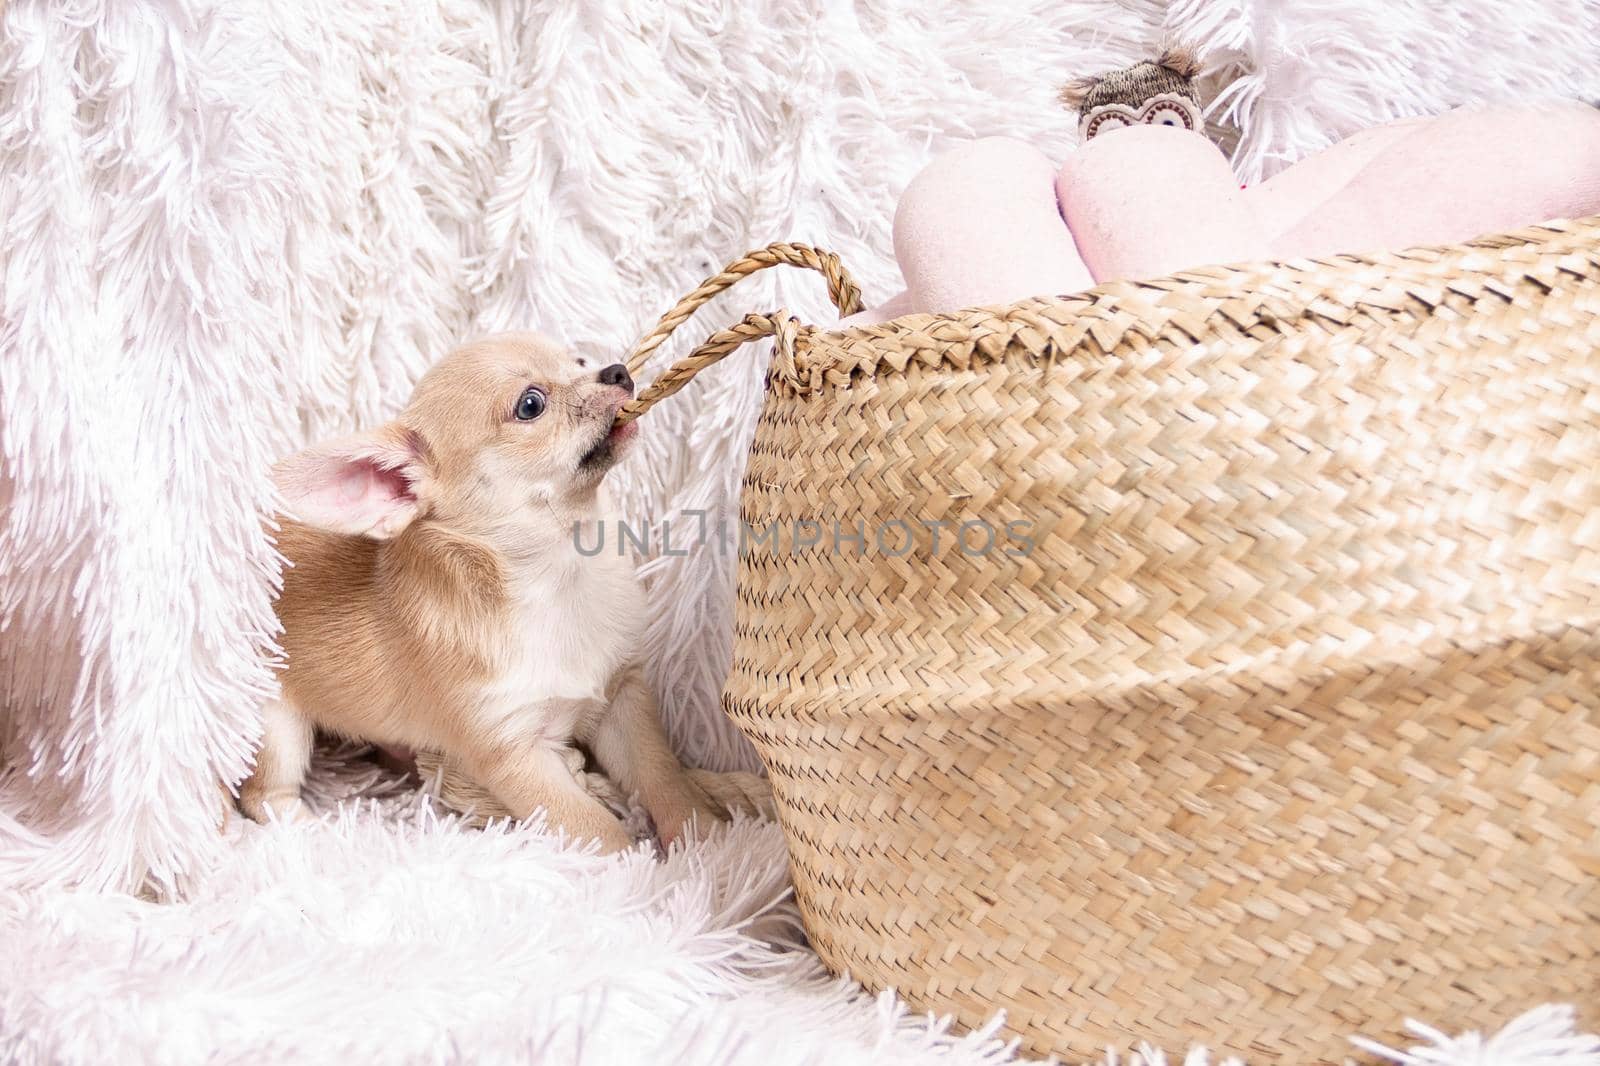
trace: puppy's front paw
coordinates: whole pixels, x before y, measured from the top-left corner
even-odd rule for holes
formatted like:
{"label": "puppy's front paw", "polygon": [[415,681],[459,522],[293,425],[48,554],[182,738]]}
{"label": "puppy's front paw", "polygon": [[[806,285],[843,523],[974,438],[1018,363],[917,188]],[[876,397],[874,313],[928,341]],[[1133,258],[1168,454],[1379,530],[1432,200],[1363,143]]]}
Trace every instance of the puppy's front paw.
{"label": "puppy's front paw", "polygon": [[247,787],[241,790],[240,807],[247,817],[263,825],[276,823],[287,824],[314,821],[314,817],[298,792],[262,793]]}
{"label": "puppy's front paw", "polygon": [[628,850],[634,846],[635,841],[619,821],[600,829],[593,838],[599,841],[599,854],[608,855]]}

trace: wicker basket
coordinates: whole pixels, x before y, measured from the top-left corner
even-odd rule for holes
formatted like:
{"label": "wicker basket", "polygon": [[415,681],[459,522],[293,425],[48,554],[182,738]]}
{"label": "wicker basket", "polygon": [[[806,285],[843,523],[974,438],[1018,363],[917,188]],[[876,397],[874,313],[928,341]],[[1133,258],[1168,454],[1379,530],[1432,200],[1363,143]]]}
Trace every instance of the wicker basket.
{"label": "wicker basket", "polygon": [[[776,334],[776,357],[744,484],[741,513],[752,530],[740,566],[734,665],[724,703],[771,769],[801,908],[817,950],[832,968],[974,1025],[1002,1006],[1030,1052],[1087,1055],[1141,1038],[1307,1061],[1345,1058],[1352,1032],[1393,1041],[1405,1017],[1486,1027],[1547,999],[1600,1004],[1600,237],[1600,218],[1542,226],[1465,245],[1360,257],[1211,268],[1059,298],[827,332],[778,314],[750,316],[670,369],[630,410],[636,414],[748,339]],[[856,292],[831,256],[784,244],[737,262],[684,301],[639,345],[634,368],[698,305],[748,271],[779,261],[823,270],[842,311],[857,307]]]}

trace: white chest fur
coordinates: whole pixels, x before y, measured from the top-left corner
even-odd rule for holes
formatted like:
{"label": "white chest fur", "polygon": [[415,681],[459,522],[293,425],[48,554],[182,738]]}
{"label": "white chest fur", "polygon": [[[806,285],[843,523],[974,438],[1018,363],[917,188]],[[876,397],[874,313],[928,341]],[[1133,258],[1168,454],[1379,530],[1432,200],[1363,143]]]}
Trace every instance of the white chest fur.
{"label": "white chest fur", "polygon": [[496,731],[535,732],[554,742],[569,741],[581,715],[599,712],[611,685],[635,654],[642,631],[643,596],[631,559],[608,552],[586,557],[578,552],[574,541],[563,541],[559,548],[513,571],[508,589],[513,604],[510,630],[505,636],[498,674],[483,690],[481,707],[485,727]]}

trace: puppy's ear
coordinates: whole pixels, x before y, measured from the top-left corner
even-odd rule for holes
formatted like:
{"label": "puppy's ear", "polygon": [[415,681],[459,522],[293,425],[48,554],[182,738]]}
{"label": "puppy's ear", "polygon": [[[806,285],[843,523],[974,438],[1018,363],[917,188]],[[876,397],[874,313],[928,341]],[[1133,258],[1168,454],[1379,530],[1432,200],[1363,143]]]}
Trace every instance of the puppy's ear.
{"label": "puppy's ear", "polygon": [[311,447],[276,464],[272,476],[291,518],[328,531],[387,539],[398,534],[420,513],[428,479],[428,452],[420,436],[395,422],[373,431]]}

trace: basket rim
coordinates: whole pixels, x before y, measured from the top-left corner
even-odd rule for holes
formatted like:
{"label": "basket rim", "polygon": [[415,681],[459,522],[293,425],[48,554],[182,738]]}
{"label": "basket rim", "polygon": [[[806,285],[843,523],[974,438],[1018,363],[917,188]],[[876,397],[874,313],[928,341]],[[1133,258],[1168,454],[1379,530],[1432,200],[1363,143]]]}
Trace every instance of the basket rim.
{"label": "basket rim", "polygon": [[1131,333],[1147,346],[1203,343],[1220,315],[1231,329],[1263,339],[1311,328],[1323,331],[1427,319],[1447,310],[1467,314],[1479,300],[1510,303],[1520,294],[1545,295],[1559,288],[1562,274],[1578,279],[1600,274],[1600,214],[1577,219],[1556,219],[1459,243],[1306,259],[1264,260],[1192,268],[1159,278],[1108,282],[1074,294],[1032,297],[1008,304],[982,305],[946,312],[912,314],[869,325],[846,327],[795,324],[792,372],[769,374],[768,388],[801,395],[827,387],[843,387],[887,373],[904,373],[913,363],[927,369],[966,370],[1000,363],[1020,354],[1033,365],[1078,357],[1115,358]]}

